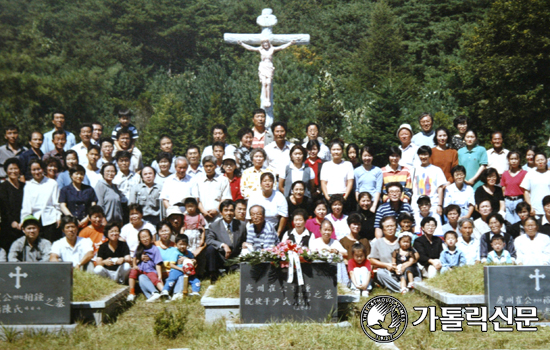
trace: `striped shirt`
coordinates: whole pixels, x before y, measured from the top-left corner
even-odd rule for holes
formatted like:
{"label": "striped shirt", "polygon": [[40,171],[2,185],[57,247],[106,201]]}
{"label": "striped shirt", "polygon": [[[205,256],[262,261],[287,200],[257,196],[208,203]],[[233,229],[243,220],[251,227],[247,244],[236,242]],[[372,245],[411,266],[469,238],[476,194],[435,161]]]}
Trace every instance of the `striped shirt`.
{"label": "striped shirt", "polygon": [[393,216],[397,219],[401,212],[408,212],[413,217],[413,221],[412,226],[415,226],[414,218],[414,214],[411,206],[407,203],[400,202],[401,206],[398,211],[394,211],[392,207],[390,202],[381,204],[376,212],[376,215],[374,225],[375,228],[381,228],[380,222],[384,217],[389,216]]}
{"label": "striped shirt", "polygon": [[261,232],[256,233],[254,224],[250,223],[246,225],[247,232],[247,236],[246,243],[247,243],[253,246],[253,250],[255,251],[268,248],[275,246],[279,243],[279,239],[276,231],[273,225],[269,222],[265,222],[264,226]]}
{"label": "striped shirt", "polygon": [[412,188],[413,190],[411,171],[406,167],[402,166],[398,166],[397,170],[394,171],[389,164],[381,169],[383,178],[382,199],[385,203],[388,199],[388,195],[385,187],[387,183],[395,182],[399,182],[403,187],[403,192],[401,200],[407,199],[409,202],[412,196]]}

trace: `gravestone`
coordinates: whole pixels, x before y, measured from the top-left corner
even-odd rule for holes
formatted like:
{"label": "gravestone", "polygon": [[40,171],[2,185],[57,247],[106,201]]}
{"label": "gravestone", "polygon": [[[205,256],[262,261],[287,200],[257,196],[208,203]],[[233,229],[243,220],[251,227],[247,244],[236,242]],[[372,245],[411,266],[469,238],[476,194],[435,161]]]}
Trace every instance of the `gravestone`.
{"label": "gravestone", "polygon": [[287,283],[287,269],[277,268],[268,263],[253,265],[242,263],[241,268],[240,297],[240,315],[243,323],[262,323],[282,321],[293,321],[304,322],[308,321],[321,322],[331,319],[337,315],[338,304],[336,271],[336,264],[322,263],[301,263],[304,285],[299,286],[295,275],[292,283]]}
{"label": "gravestone", "polygon": [[0,263],[0,324],[9,325],[47,325],[54,324],[59,325],[70,324],[71,318],[72,272],[72,263],[43,262],[39,263],[10,263]]}
{"label": "gravestone", "polygon": [[541,319],[550,319],[550,266],[486,266],[484,269],[485,291],[485,299],[490,313],[493,312],[495,306],[505,307],[508,306],[535,306]]}

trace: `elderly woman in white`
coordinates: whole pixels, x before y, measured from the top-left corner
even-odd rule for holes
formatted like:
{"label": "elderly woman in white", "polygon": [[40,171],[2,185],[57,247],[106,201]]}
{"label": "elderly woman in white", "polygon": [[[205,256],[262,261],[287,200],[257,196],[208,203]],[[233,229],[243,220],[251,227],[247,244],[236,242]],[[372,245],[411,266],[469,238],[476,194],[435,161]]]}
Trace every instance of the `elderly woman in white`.
{"label": "elderly woman in white", "polygon": [[550,265],[550,238],[548,235],[538,232],[538,221],[533,217],[528,217],[524,223],[525,233],[516,238],[515,245],[517,257],[516,262],[519,265],[526,265],[530,266],[537,265]]}

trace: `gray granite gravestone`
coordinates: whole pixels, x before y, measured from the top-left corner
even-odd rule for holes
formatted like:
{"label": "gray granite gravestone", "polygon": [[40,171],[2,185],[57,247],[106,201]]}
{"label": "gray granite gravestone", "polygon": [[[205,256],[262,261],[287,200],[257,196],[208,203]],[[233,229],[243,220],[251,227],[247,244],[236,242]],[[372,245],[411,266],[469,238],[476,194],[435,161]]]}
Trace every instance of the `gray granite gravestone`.
{"label": "gray granite gravestone", "polygon": [[336,265],[327,263],[301,264],[304,281],[304,285],[299,286],[295,275],[292,283],[287,282],[287,269],[276,268],[268,263],[257,265],[241,264],[240,311],[242,323],[262,323],[282,321],[306,321],[323,322],[331,319],[337,315],[338,301],[337,290]]}
{"label": "gray granite gravestone", "polygon": [[485,298],[490,314],[494,311],[495,306],[505,307],[509,306],[513,307],[518,306],[535,306],[541,319],[550,319],[550,266],[484,266],[485,292]]}
{"label": "gray granite gravestone", "polygon": [[70,324],[71,319],[72,271],[72,263],[0,263],[0,324],[9,325],[47,325],[54,324],[59,325]]}

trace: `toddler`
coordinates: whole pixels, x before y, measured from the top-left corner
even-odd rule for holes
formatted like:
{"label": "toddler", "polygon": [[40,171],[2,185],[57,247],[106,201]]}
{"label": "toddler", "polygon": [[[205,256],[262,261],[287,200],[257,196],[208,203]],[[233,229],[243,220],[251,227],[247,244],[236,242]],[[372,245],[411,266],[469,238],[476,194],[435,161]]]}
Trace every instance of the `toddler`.
{"label": "toddler", "polygon": [[444,236],[444,240],[447,246],[447,250],[443,250],[440,255],[440,261],[442,266],[441,273],[443,273],[455,267],[462,266],[466,265],[466,261],[465,254],[455,247],[458,239],[457,233],[453,231],[447,231]]}
{"label": "toddler", "polygon": [[504,249],[505,244],[504,239],[502,235],[494,235],[491,240],[491,247],[494,249],[488,253],[486,263],[505,264],[513,264],[512,258],[509,252]]}
{"label": "toddler", "polygon": [[400,279],[401,289],[401,293],[404,294],[414,287],[414,277],[420,276],[416,265],[419,255],[417,251],[412,246],[413,235],[410,233],[404,233],[398,238],[399,248],[392,252],[392,263],[396,265],[396,269],[395,273]]}
{"label": "toddler", "polygon": [[[169,297],[169,292],[175,285],[178,279],[183,275],[187,276],[192,288],[192,292],[190,295],[198,297],[201,285],[199,280],[195,275],[194,267],[196,264],[195,255],[187,250],[189,239],[185,234],[181,234],[176,237],[176,249],[172,248],[171,249],[172,254],[169,260],[170,260],[171,267],[170,272],[160,296]],[[175,293],[172,300],[181,299],[186,292],[184,289],[183,293]],[[181,264],[177,263],[181,256],[184,258]],[[190,259],[191,264],[187,264]]]}

